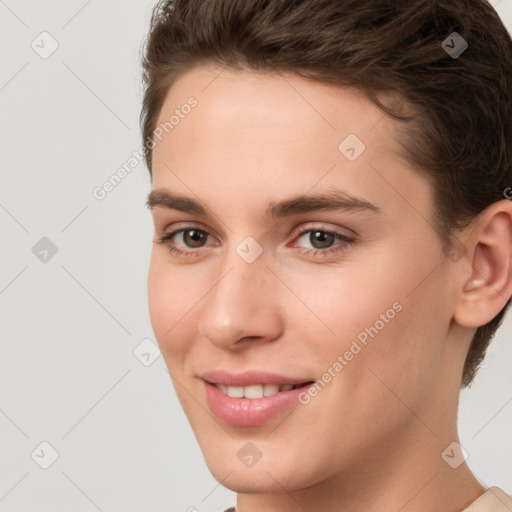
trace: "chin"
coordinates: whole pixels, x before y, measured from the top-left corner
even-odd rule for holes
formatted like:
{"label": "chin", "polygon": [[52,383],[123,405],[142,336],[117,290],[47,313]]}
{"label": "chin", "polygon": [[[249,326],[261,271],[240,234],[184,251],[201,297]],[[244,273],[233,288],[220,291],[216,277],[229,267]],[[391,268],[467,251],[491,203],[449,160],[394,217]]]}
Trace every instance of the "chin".
{"label": "chin", "polygon": [[234,467],[226,461],[219,463],[219,460],[211,461],[206,460],[208,468],[215,479],[225,487],[230,490],[239,493],[282,493],[284,488],[290,491],[306,488],[316,483],[312,475],[297,472],[297,468],[288,468],[280,465],[275,461],[269,461],[265,464],[261,461],[251,468],[240,467],[240,463]]}
{"label": "chin", "polygon": [[[214,478],[218,481],[225,487],[230,490],[237,493],[254,493],[258,494],[271,493],[278,493],[283,491],[283,487],[289,490],[291,484],[278,476],[270,475],[265,472],[254,473],[249,469],[245,471],[234,471],[226,478],[226,473],[218,474],[213,474]],[[292,488],[297,487],[292,484]]]}

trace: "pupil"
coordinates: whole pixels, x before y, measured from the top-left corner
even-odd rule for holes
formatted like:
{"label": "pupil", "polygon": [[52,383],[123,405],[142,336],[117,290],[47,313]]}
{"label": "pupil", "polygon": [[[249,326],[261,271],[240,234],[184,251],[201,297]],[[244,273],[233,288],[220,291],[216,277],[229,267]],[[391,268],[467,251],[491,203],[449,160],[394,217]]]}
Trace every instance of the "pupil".
{"label": "pupil", "polygon": [[310,233],[310,241],[315,248],[322,248],[329,247],[332,243],[334,239],[334,235],[323,231],[315,231]]}
{"label": "pupil", "polygon": [[184,233],[184,240],[186,244],[192,247],[197,247],[201,246],[203,239],[203,234],[201,231],[195,230],[189,230]]}

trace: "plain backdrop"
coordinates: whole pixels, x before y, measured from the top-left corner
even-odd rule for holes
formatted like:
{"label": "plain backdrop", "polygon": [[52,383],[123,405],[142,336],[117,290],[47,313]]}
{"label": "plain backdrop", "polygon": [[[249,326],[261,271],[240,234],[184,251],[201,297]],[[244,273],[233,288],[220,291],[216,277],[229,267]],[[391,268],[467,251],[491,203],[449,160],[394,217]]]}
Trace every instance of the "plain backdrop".
{"label": "plain backdrop", "polygon": [[[1,512],[122,511],[219,511],[235,503],[235,494],[219,485],[209,472],[177,398],[163,360],[157,350],[147,311],[146,279],[154,227],[144,201],[151,186],[147,170],[141,162],[101,201],[92,194],[140,147],[139,116],[142,93],[138,52],[147,30],[153,0],[126,1],[118,0],[0,0],[1,37],[0,84],[1,118],[0,150],[2,171],[0,194],[1,252],[0,299],[1,303],[0,404],[0,508]],[[512,321],[509,315],[491,346],[485,363],[471,389],[462,392],[459,420],[461,443],[469,454],[468,464],[485,486],[496,485],[512,492]],[[512,0],[493,2],[510,32],[512,28]]]}

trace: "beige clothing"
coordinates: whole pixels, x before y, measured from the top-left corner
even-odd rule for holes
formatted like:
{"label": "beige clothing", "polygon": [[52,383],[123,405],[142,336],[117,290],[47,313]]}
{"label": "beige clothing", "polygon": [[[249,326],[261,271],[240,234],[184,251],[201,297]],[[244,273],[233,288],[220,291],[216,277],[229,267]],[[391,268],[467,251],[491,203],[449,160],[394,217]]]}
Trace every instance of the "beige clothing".
{"label": "beige clothing", "polygon": [[[499,487],[494,486],[490,488],[474,501],[466,508],[461,512],[512,512],[512,498]],[[236,509],[233,507],[226,510],[225,512],[236,512]]]}
{"label": "beige clothing", "polygon": [[465,509],[461,512],[512,512],[512,498],[500,488],[494,485],[485,492]]}

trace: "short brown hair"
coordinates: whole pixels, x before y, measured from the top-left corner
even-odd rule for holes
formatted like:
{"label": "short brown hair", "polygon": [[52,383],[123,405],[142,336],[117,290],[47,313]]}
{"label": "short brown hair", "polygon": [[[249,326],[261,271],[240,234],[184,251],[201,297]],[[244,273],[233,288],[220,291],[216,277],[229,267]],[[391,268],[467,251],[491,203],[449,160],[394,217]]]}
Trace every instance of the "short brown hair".
{"label": "short brown hair", "polygon": [[[454,231],[469,225],[476,215],[493,203],[504,198],[504,190],[512,184],[512,40],[495,10],[484,0],[159,0],[152,13],[149,34],[143,48],[142,71],[144,94],[140,119],[147,167],[152,172],[152,139],[160,111],[169,88],[184,73],[204,63],[263,72],[290,72],[311,80],[356,88],[401,124],[408,123],[400,142],[408,161],[431,180],[435,201],[434,226],[446,249],[452,245]],[[509,300],[499,314],[489,323],[477,329],[465,361],[461,387],[469,387],[509,304]],[[401,115],[400,110],[383,104],[377,94],[390,93],[401,99],[414,115]],[[469,44],[461,55],[450,55],[445,46],[454,47],[453,32]]]}

